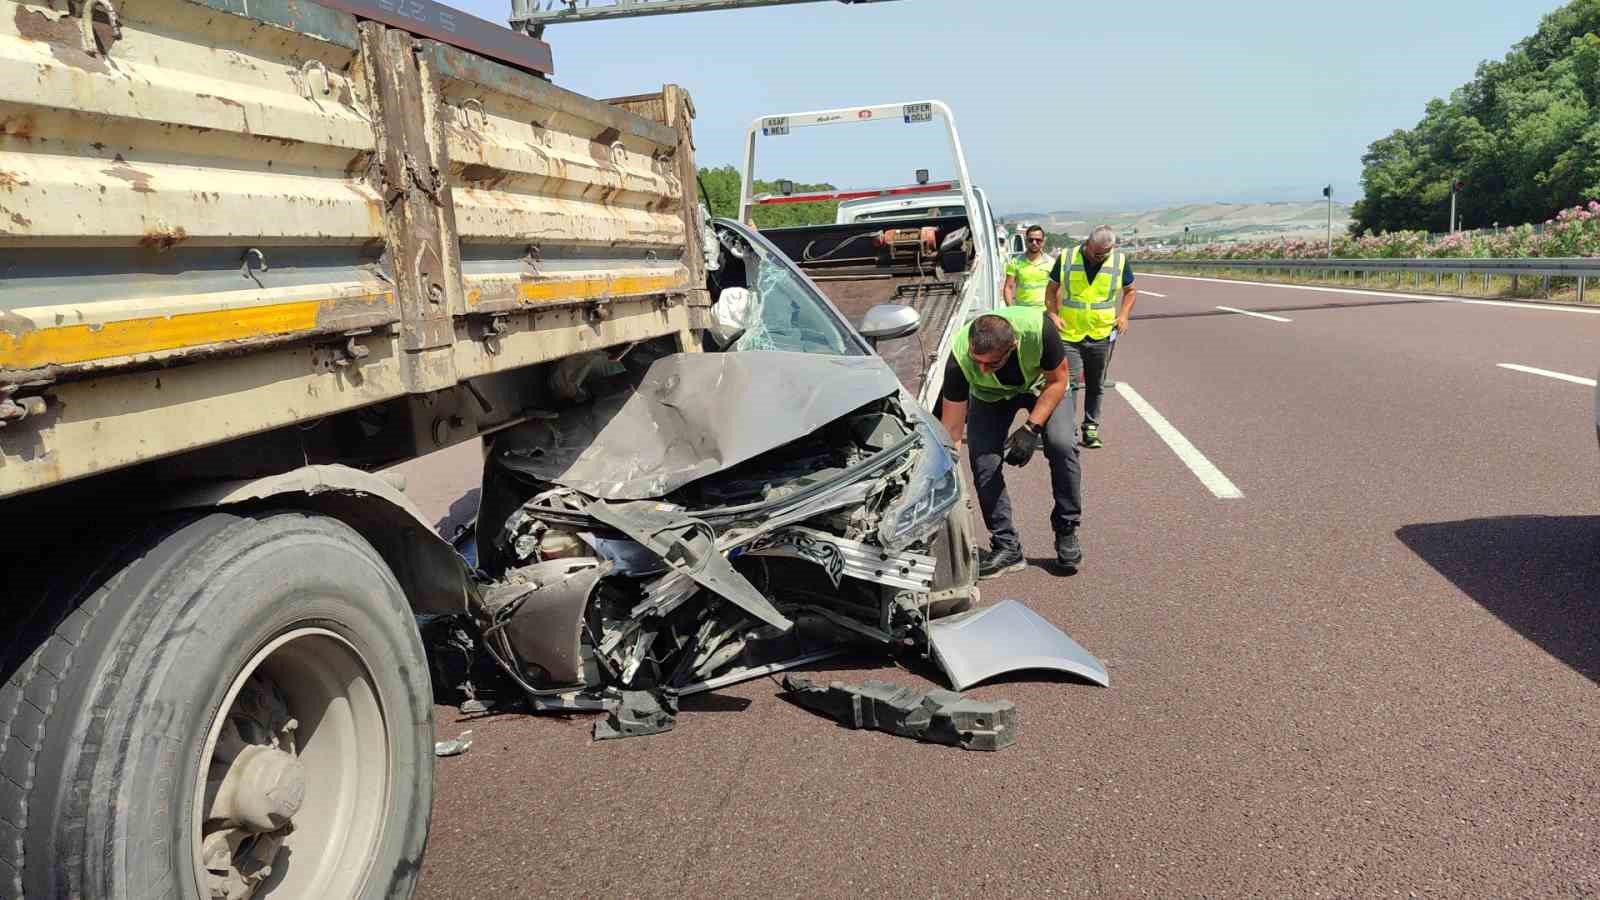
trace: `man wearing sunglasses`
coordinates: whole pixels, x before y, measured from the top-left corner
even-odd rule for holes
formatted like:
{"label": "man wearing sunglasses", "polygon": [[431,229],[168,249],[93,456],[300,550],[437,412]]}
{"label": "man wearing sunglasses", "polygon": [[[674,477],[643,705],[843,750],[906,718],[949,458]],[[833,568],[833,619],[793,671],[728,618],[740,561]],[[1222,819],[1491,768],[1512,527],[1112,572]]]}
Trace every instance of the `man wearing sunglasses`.
{"label": "man wearing sunglasses", "polygon": [[[1080,246],[1060,253],[1050,272],[1045,301],[1048,313],[1058,326],[1066,350],[1071,382],[1075,385],[1081,377],[1085,389],[1082,441],[1086,449],[1104,447],[1098,428],[1106,369],[1116,335],[1125,334],[1135,301],[1134,274],[1124,255],[1115,249],[1116,235],[1111,228],[1101,225]],[[1076,399],[1069,400],[1069,416],[1076,418]]]}
{"label": "man wearing sunglasses", "polygon": [[[1083,556],[1077,533],[1081,507],[1074,415],[1053,416],[1068,387],[1068,365],[1058,327],[1038,308],[1014,304],[979,317],[958,333],[945,368],[939,419],[959,447],[965,430],[980,508],[991,537],[991,549],[979,555],[980,579],[1022,569],[1026,563],[1017,531],[1013,523],[1002,463],[1024,466],[1042,443],[1049,466],[1054,504],[1051,519],[1058,565],[1070,573],[1079,567]],[[1018,411],[1027,411],[1026,420],[1012,430]]]}
{"label": "man wearing sunglasses", "polygon": [[1025,232],[1026,256],[1014,257],[1007,264],[1003,293],[1007,305],[1023,305],[1042,308],[1045,304],[1045,292],[1055,260],[1044,252],[1045,233],[1041,226],[1032,225]]}

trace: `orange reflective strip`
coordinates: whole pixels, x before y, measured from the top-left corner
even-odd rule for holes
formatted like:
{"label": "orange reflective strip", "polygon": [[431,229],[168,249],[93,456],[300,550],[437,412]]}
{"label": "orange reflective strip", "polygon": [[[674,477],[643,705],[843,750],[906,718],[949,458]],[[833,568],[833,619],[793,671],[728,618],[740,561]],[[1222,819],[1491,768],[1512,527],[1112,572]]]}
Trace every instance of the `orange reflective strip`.
{"label": "orange reflective strip", "polygon": [[521,300],[529,302],[542,302],[595,299],[607,297],[650,294],[687,287],[686,273],[662,276],[628,276],[587,278],[521,283],[517,285],[517,294]]}
{"label": "orange reflective strip", "polygon": [[0,331],[0,369],[26,369],[145,354],[255,338],[291,334],[316,328],[320,314],[330,307],[364,302],[393,306],[392,292],[361,297],[309,300],[261,306],[132,319],[104,323],[57,326],[20,333]]}

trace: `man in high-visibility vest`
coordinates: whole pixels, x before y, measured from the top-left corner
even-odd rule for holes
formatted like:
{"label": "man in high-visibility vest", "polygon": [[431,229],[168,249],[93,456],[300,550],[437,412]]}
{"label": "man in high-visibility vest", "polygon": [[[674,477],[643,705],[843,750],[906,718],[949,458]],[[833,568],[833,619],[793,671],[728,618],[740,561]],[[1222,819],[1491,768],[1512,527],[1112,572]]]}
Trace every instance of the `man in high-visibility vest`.
{"label": "man in high-visibility vest", "polygon": [[[946,366],[941,394],[940,420],[958,446],[966,435],[979,505],[991,537],[991,549],[979,555],[979,574],[982,579],[1024,568],[1026,562],[1012,517],[1001,463],[1024,466],[1042,444],[1049,464],[1054,505],[1051,518],[1059,566],[1074,572],[1082,562],[1082,551],[1076,531],[1082,514],[1074,415],[1053,415],[1068,389],[1068,369],[1059,330],[1040,308],[1012,305],[981,316],[957,334]],[[1018,412],[1027,411],[1025,422],[1011,430]]]}
{"label": "man in high-visibility vest", "polygon": [[[1115,248],[1116,236],[1113,230],[1103,225],[1096,228],[1081,246],[1061,252],[1049,275],[1050,283],[1046,291],[1046,308],[1058,326],[1065,345],[1073,391],[1081,377],[1084,384],[1084,414],[1081,440],[1086,448],[1104,447],[1099,430],[1104,374],[1112,349],[1113,335],[1125,335],[1136,300],[1134,274],[1123,253]],[[1070,415],[1076,416],[1076,395],[1069,400]]]}
{"label": "man in high-visibility vest", "polygon": [[1023,305],[1043,308],[1045,304],[1045,294],[1051,270],[1055,261],[1044,251],[1045,233],[1041,226],[1033,225],[1025,231],[1026,255],[1013,257],[1007,264],[1003,292],[1005,302],[1009,305]]}

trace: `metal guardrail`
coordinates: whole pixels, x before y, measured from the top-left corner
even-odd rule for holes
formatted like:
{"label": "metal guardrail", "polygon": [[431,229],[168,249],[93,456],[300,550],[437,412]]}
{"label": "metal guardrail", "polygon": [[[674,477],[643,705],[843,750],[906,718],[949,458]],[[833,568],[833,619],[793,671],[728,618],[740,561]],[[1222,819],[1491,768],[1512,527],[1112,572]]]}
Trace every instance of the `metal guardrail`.
{"label": "metal guardrail", "polygon": [[1443,291],[1445,278],[1455,279],[1458,292],[1465,292],[1467,277],[1482,276],[1486,292],[1492,276],[1510,276],[1514,293],[1523,277],[1535,277],[1541,279],[1541,289],[1548,297],[1551,278],[1568,278],[1576,281],[1579,302],[1584,300],[1588,279],[1600,278],[1600,257],[1565,257],[1557,258],[1321,259],[1242,260],[1228,259],[1185,260],[1139,259],[1137,265],[1144,269],[1239,269],[1265,271],[1325,273],[1337,282],[1347,279],[1351,284],[1370,283],[1376,278],[1380,287],[1393,275],[1396,288],[1403,288],[1408,278],[1414,289],[1423,290],[1425,277],[1432,275],[1434,291]]}

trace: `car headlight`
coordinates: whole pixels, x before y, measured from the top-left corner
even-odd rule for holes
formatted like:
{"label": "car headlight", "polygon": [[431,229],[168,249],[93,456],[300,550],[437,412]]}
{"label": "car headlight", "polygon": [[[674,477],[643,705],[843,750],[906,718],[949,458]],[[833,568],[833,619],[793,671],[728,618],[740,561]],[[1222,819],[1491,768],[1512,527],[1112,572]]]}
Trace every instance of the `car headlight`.
{"label": "car headlight", "polygon": [[944,522],[949,512],[958,502],[960,494],[960,478],[956,459],[946,446],[937,425],[924,415],[918,416],[917,431],[922,439],[922,456],[911,474],[910,479],[898,501],[886,511],[878,531],[879,542],[886,548],[898,551],[933,534]]}

